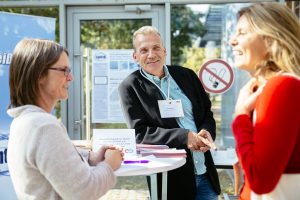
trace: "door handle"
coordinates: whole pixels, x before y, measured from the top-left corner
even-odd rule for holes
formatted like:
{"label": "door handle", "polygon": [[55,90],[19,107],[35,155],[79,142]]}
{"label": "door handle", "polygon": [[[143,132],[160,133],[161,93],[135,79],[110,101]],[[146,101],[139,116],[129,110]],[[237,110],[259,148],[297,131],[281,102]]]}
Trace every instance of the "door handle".
{"label": "door handle", "polygon": [[80,126],[82,124],[82,120],[75,120],[74,123],[74,125]]}

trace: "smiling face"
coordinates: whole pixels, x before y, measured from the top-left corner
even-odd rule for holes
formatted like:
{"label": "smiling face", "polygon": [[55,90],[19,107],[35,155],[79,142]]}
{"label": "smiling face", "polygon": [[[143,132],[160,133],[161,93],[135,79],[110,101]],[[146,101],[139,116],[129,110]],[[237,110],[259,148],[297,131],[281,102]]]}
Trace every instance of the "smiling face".
{"label": "smiling face", "polygon": [[[64,100],[68,98],[68,90],[70,82],[73,80],[73,76],[71,73],[67,76],[66,77],[63,71],[55,70],[48,69],[48,74],[44,77],[39,80],[39,92],[40,90],[39,106],[43,107],[46,110],[51,110],[58,100]],[[64,69],[68,67],[69,67],[69,60],[67,55],[64,51],[60,56],[58,61],[51,66],[49,67],[52,68]]]}
{"label": "smiling face", "polygon": [[230,43],[233,49],[234,59],[234,64],[241,69],[246,70],[252,74],[255,72],[257,66],[261,61],[266,59],[268,53],[267,51],[267,47],[266,43],[263,39],[263,37],[259,35],[252,30],[248,21],[245,16],[241,16],[237,24],[236,31],[235,35],[230,39]]}
{"label": "smiling face", "polygon": [[133,53],[133,57],[136,62],[139,63],[142,68],[147,72],[153,75],[157,76],[161,78],[164,74],[163,67],[165,61],[166,55],[166,50],[163,45],[161,39],[157,34],[153,33],[149,33],[147,34],[140,34],[136,36],[134,44],[135,44],[135,50],[137,50]]}

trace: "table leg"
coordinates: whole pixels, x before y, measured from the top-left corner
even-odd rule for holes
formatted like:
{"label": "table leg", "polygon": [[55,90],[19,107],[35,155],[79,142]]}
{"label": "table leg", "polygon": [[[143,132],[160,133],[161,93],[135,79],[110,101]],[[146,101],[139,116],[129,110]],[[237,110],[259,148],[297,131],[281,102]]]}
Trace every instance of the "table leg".
{"label": "table leg", "polygon": [[163,172],[162,175],[162,200],[167,200],[167,172]]}
{"label": "table leg", "polygon": [[152,174],[150,175],[151,189],[151,200],[158,200],[158,196],[157,183],[157,174]]}

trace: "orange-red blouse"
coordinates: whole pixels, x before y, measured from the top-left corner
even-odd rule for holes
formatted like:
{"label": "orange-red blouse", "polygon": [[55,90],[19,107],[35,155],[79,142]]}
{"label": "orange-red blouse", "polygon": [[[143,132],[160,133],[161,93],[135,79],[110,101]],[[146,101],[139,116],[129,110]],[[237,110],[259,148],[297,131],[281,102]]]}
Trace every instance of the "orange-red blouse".
{"label": "orange-red blouse", "polygon": [[262,194],[267,193],[273,190],[278,182],[282,173],[300,173],[300,79],[289,75],[280,75],[269,80],[265,86],[256,103],[255,110],[255,116],[253,121],[248,115],[240,115],[235,118],[232,124],[233,133],[236,140],[236,148],[239,159],[245,174],[246,183],[240,196],[245,199],[250,199],[249,186],[256,194]]}

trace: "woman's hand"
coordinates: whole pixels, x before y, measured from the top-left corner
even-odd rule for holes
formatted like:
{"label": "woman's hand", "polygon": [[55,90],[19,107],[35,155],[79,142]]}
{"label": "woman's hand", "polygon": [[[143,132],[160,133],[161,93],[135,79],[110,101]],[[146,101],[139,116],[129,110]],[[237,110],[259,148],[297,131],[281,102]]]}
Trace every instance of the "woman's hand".
{"label": "woman's hand", "polygon": [[124,155],[124,154],[121,147],[117,147],[112,145],[102,145],[97,152],[92,152],[91,150],[88,161],[91,166],[96,166],[97,164],[105,159],[105,154],[107,150],[117,150],[121,153],[122,159]]}
{"label": "woman's hand", "polygon": [[258,82],[256,78],[252,78],[240,91],[237,101],[235,109],[235,115],[238,116],[236,115],[246,114],[250,116],[251,113],[254,109],[257,99],[257,98],[261,93],[265,84],[266,83],[261,84]]}
{"label": "woman's hand", "polygon": [[109,149],[105,152],[105,157],[104,161],[111,166],[113,170],[117,170],[121,165],[123,159],[124,153],[123,155],[122,150],[118,149],[113,150]]}

